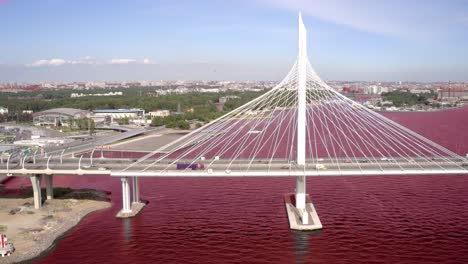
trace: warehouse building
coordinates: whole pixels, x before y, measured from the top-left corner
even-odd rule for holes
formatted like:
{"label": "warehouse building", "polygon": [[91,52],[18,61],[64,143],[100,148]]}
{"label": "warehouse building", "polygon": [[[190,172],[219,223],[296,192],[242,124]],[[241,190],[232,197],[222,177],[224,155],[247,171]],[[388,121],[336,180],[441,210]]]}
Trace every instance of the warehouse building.
{"label": "warehouse building", "polygon": [[33,113],[33,121],[34,125],[39,126],[68,126],[71,124],[73,125],[75,119],[85,118],[91,116],[91,112],[86,110],[77,109],[69,108],[57,108],[53,109],[46,110],[41,112]]}
{"label": "warehouse building", "polygon": [[120,119],[124,118],[135,119],[141,118],[145,116],[145,111],[142,109],[98,109],[93,111],[94,115],[94,118],[102,118],[109,117],[113,119]]}

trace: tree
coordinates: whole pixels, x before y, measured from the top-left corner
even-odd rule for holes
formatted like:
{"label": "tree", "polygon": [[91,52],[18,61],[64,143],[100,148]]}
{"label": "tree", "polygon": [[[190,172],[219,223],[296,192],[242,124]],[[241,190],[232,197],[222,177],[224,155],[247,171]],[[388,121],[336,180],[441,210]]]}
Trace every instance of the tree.
{"label": "tree", "polygon": [[190,124],[185,120],[180,120],[178,121],[177,122],[177,127],[180,129],[190,129]]}
{"label": "tree", "polygon": [[74,120],[74,127],[70,126],[71,129],[75,128],[79,130],[89,130],[91,134],[92,133],[93,133],[95,129],[95,121],[89,118],[79,118]]}
{"label": "tree", "polygon": [[[229,111],[238,107],[266,92],[267,90],[255,92],[247,91],[243,92],[235,91],[230,91],[215,93],[205,93],[193,92],[182,94],[170,94],[159,96],[153,96],[155,89],[162,90],[174,88],[170,86],[152,87],[139,87],[124,89],[117,89],[113,91],[123,91],[125,96],[118,96],[100,97],[88,96],[76,98],[70,98],[70,94],[77,92],[73,90],[38,91],[11,93],[0,93],[0,105],[7,107],[11,112],[20,113],[24,110],[42,111],[47,109],[65,107],[69,108],[88,109],[98,109],[106,108],[110,109],[129,108],[142,108],[146,111],[150,111],[156,109],[167,109],[171,111],[176,111],[179,103],[183,109],[194,109],[194,113],[186,113],[184,119],[189,120],[196,119],[205,122],[215,119],[226,112],[217,111],[213,102],[218,102],[220,97],[232,95],[239,96],[240,98],[229,100],[225,105],[225,110]],[[108,93],[108,89],[97,88],[79,92],[86,93]],[[9,117],[16,121],[16,116],[12,115]],[[169,122],[177,119],[168,119],[163,122]],[[149,96],[140,96],[140,94],[151,95]],[[193,87],[200,87],[196,85]]]}
{"label": "tree", "polygon": [[164,118],[162,117],[155,117],[152,119],[151,126],[156,126],[154,127],[161,126],[165,125]]}
{"label": "tree", "polygon": [[19,114],[18,120],[21,122],[32,122],[33,118],[31,114],[26,113],[23,113]]}
{"label": "tree", "polygon": [[89,129],[88,127],[90,135],[94,134],[95,128],[95,123],[93,119],[88,119],[89,121]]}
{"label": "tree", "polygon": [[119,119],[118,124],[121,125],[128,125],[129,123],[129,119],[126,115],[124,118]]}
{"label": "tree", "polygon": [[387,93],[382,93],[382,96],[384,100],[392,102],[394,106],[398,107],[405,106],[411,106],[419,104],[428,104],[428,99],[435,97],[433,92],[429,93],[414,94],[406,91],[395,90]]}

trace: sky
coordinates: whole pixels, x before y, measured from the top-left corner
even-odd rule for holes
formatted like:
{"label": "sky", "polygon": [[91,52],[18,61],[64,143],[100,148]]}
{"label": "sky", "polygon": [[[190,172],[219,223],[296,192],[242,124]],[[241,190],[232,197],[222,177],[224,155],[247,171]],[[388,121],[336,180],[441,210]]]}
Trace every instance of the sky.
{"label": "sky", "polygon": [[280,80],[286,75],[297,55],[297,15],[301,10],[308,33],[308,54],[312,65],[324,80],[362,81],[468,81],[468,0],[227,0],[0,0],[0,82],[17,82],[125,80],[133,81],[144,80]]}

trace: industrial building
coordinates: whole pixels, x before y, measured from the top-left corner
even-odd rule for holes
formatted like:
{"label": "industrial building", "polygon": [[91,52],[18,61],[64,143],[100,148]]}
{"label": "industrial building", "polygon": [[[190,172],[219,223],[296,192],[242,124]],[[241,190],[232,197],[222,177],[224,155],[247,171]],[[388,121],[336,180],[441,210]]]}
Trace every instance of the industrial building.
{"label": "industrial building", "polygon": [[438,91],[438,100],[447,101],[458,101],[456,100],[464,101],[468,101],[468,89],[467,89],[460,87],[447,87]]}
{"label": "industrial building", "polygon": [[98,109],[93,111],[95,119],[96,118],[102,118],[109,117],[113,119],[119,119],[124,118],[135,119],[144,117],[145,113],[146,112],[142,109]]}
{"label": "industrial building", "polygon": [[153,117],[165,117],[170,115],[170,111],[168,110],[155,110],[148,112],[148,116]]}
{"label": "industrial building", "polygon": [[39,126],[68,126],[74,123],[72,122],[76,119],[90,117],[92,112],[85,110],[69,108],[56,108],[47,110],[41,112],[33,113],[33,121],[34,125]]}

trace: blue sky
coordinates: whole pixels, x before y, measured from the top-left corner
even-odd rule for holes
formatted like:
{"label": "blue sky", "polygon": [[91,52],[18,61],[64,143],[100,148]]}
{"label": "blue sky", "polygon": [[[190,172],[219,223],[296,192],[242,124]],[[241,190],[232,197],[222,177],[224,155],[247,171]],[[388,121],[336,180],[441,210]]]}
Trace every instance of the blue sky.
{"label": "blue sky", "polygon": [[310,60],[318,73],[327,80],[436,81],[468,81],[468,0],[462,0],[340,0],[174,0],[99,0],[0,0],[0,82],[11,81],[25,82],[48,81],[197,79],[280,80],[293,63],[297,52],[297,14],[301,9],[308,31],[308,51]]}

